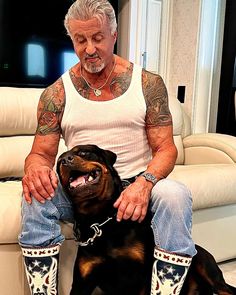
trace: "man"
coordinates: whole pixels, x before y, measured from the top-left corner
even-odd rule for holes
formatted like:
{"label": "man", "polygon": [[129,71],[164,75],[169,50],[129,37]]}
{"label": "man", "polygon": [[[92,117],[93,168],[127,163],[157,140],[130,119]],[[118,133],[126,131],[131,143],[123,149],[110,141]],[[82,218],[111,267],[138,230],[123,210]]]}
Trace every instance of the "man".
{"label": "man", "polygon": [[179,269],[179,276],[176,280],[176,295],[180,291],[192,257],[196,252],[190,233],[191,229],[191,197],[189,192],[182,184],[165,179],[174,167],[177,153],[173,140],[172,120],[168,105],[167,91],[161,77],[150,73],[122,58],[113,54],[114,45],[117,39],[116,22],[114,11],[108,0],[76,0],[70,8],[65,18],[65,25],[80,61],[53,84],[46,89],[41,96],[38,107],[38,125],[32,149],[25,162],[25,175],[22,182],[24,195],[22,208],[23,224],[19,240],[25,259],[26,270],[33,295],[35,286],[34,279],[39,271],[38,264],[44,265],[44,274],[49,274],[50,282],[46,287],[42,275],[41,286],[38,282],[38,292],[47,287],[47,294],[55,294],[57,287],[56,277],[59,248],[64,239],[60,230],[59,219],[73,221],[71,205],[61,188],[53,169],[61,133],[69,149],[78,144],[95,144],[103,148],[112,150],[118,155],[116,167],[122,179],[132,179],[131,183],[122,193],[114,205],[117,210],[117,221],[125,219],[141,222],[149,209],[153,214],[152,225],[156,246],[154,255],[157,259],[153,267],[152,294],[167,294],[164,289],[169,287],[165,272],[162,276],[162,286],[157,287],[158,273],[165,267],[171,270],[172,265]]}

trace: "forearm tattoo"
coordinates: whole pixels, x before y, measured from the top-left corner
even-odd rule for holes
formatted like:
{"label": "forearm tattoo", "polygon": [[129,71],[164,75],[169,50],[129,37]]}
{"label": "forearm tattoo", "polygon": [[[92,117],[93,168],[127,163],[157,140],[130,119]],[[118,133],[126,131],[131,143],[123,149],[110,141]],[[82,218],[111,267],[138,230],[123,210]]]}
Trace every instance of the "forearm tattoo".
{"label": "forearm tattoo", "polygon": [[142,80],[143,92],[145,99],[147,107],[146,120],[146,127],[164,126],[168,126],[172,124],[172,119],[169,108],[168,103],[168,97],[167,90],[164,83],[162,79],[159,75],[155,75],[144,70],[143,71],[142,76]]}
{"label": "forearm tattoo", "polygon": [[65,103],[64,90],[62,86],[62,82],[59,78],[59,80],[49,87],[45,89],[40,98],[38,110],[38,124],[36,134],[42,135],[53,134],[53,133],[58,134],[61,132],[60,122],[63,114]]}

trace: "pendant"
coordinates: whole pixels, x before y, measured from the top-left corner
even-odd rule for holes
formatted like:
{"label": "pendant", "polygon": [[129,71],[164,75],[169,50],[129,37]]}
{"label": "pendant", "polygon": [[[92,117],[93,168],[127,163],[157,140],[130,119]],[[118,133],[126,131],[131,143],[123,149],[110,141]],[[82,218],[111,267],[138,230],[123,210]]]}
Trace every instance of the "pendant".
{"label": "pendant", "polygon": [[94,89],[94,93],[96,97],[97,95],[97,97],[101,95],[101,90],[99,89]]}

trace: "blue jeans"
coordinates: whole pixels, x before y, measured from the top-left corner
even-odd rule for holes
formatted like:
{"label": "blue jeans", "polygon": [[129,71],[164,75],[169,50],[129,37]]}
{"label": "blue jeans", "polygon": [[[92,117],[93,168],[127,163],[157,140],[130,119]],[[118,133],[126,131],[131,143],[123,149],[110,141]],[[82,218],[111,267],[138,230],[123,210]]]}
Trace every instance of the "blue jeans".
{"label": "blue jeans", "polygon": [[[182,184],[168,179],[161,180],[153,187],[150,200],[149,207],[153,215],[152,226],[156,245],[165,250],[172,252],[194,256],[196,252],[194,243],[191,238],[192,216],[192,201],[190,191]],[[73,212],[71,203],[62,189],[59,183],[55,196],[52,200],[42,204],[32,198],[32,203],[30,206],[23,197],[22,202],[22,231],[19,237],[19,242],[21,246],[28,247],[45,247],[54,244],[61,244],[65,239],[61,232],[59,220],[62,220],[73,223]]]}

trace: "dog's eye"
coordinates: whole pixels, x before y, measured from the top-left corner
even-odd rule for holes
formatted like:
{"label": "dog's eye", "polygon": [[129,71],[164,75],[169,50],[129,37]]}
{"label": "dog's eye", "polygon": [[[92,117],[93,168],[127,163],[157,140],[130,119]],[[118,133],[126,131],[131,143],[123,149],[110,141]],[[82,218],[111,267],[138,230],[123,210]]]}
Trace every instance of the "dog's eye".
{"label": "dog's eye", "polygon": [[88,152],[80,151],[78,152],[78,156],[83,157],[84,157],[89,154]]}

